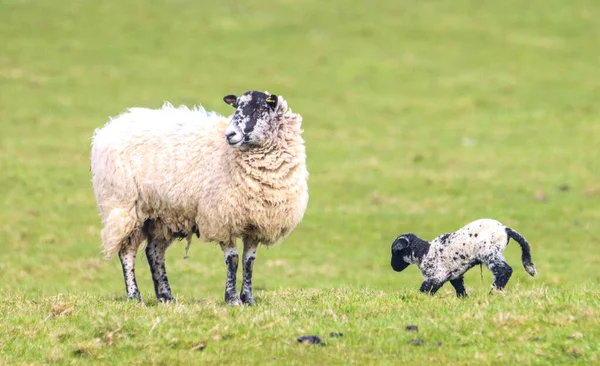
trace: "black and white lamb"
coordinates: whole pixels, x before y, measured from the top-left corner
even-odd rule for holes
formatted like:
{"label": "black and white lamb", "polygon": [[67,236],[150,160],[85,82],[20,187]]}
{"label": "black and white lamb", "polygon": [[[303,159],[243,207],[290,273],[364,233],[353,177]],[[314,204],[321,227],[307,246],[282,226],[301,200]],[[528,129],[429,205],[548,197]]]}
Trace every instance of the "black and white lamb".
{"label": "black and white lamb", "polygon": [[512,274],[512,269],[505,260],[503,253],[511,237],[520,244],[522,251],[522,263],[527,273],[533,277],[537,274],[532,261],[529,244],[523,236],[514,230],[493,219],[481,219],[470,223],[455,232],[440,235],[431,242],[426,241],[411,233],[402,234],[394,241],[391,247],[391,267],[398,272],[404,270],[409,264],[417,264],[424,277],[424,281],[420,287],[420,291],[434,295],[448,280],[452,284],[458,297],[463,297],[467,296],[464,286],[464,273],[476,265],[483,264],[494,274],[494,282],[491,289],[503,290]]}

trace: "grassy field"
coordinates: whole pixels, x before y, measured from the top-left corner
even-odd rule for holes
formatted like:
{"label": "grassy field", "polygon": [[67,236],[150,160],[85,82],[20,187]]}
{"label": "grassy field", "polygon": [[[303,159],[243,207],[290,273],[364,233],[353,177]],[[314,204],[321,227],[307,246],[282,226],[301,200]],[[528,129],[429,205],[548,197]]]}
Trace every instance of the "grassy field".
{"label": "grassy field", "polygon": [[[597,0],[413,1],[346,1],[284,0],[245,2],[233,1],[34,1],[0,0],[0,364],[88,363],[309,364],[547,364],[600,363],[600,125],[600,4]],[[284,95],[295,112],[303,114],[310,176],[310,203],[303,222],[280,246],[259,251],[255,268],[256,308],[228,308],[222,301],[226,270],[219,246],[194,242],[185,261],[183,241],[169,249],[167,268],[177,304],[157,304],[144,254],[139,252],[137,274],[145,305],[126,301],[119,260],[105,261],[100,257],[100,225],[91,188],[89,166],[90,136],[111,117],[132,106],[159,107],[166,99],[174,104],[199,104],[226,115],[232,111],[221,99],[225,94],[240,94],[252,88]],[[390,244],[397,235],[409,230],[429,239],[481,217],[493,217],[523,233],[530,241],[539,277],[529,278],[520,264],[520,248],[512,242],[505,255],[515,271],[505,293],[488,295],[492,274],[474,269],[465,278],[470,297],[459,301],[448,284],[434,298],[418,294],[421,277],[416,267],[397,275],[389,266]],[[319,335],[326,346],[297,344],[297,336]],[[406,332],[406,325],[418,325],[419,332]],[[329,332],[342,332],[343,337],[329,338]]]}

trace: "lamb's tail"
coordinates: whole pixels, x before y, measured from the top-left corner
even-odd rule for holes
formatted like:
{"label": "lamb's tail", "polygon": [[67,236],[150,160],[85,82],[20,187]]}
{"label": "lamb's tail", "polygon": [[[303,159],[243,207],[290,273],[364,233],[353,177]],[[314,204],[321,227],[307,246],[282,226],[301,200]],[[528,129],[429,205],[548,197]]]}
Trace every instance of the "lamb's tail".
{"label": "lamb's tail", "polygon": [[528,242],[521,234],[514,230],[507,227],[506,230],[508,236],[518,242],[521,247],[522,251],[522,257],[521,257],[523,265],[527,273],[533,277],[537,274],[536,269],[532,261],[530,246]]}

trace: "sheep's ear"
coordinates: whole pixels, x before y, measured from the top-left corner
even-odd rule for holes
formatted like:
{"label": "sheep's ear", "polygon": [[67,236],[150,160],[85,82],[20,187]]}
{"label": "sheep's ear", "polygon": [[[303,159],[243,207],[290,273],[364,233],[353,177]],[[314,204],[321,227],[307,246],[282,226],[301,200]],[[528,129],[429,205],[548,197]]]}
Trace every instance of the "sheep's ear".
{"label": "sheep's ear", "polygon": [[223,98],[224,102],[236,108],[237,108],[238,104],[238,100],[237,96],[233,95],[228,95]]}
{"label": "sheep's ear", "polygon": [[409,240],[407,237],[403,236],[400,236],[393,242],[392,247],[396,250],[401,250],[408,247],[410,245]]}
{"label": "sheep's ear", "polygon": [[277,106],[278,99],[277,95],[273,94],[272,94],[266,98],[266,101],[270,108],[274,110],[275,110]]}

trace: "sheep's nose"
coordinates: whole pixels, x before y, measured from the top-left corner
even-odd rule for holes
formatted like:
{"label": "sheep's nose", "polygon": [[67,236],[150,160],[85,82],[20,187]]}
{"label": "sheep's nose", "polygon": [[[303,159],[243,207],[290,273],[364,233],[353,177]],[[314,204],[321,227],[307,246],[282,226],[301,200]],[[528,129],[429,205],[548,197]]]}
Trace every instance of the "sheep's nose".
{"label": "sheep's nose", "polygon": [[235,135],[236,135],[236,132],[234,131],[228,131],[230,132],[226,132],[226,136],[228,140],[229,139]]}

